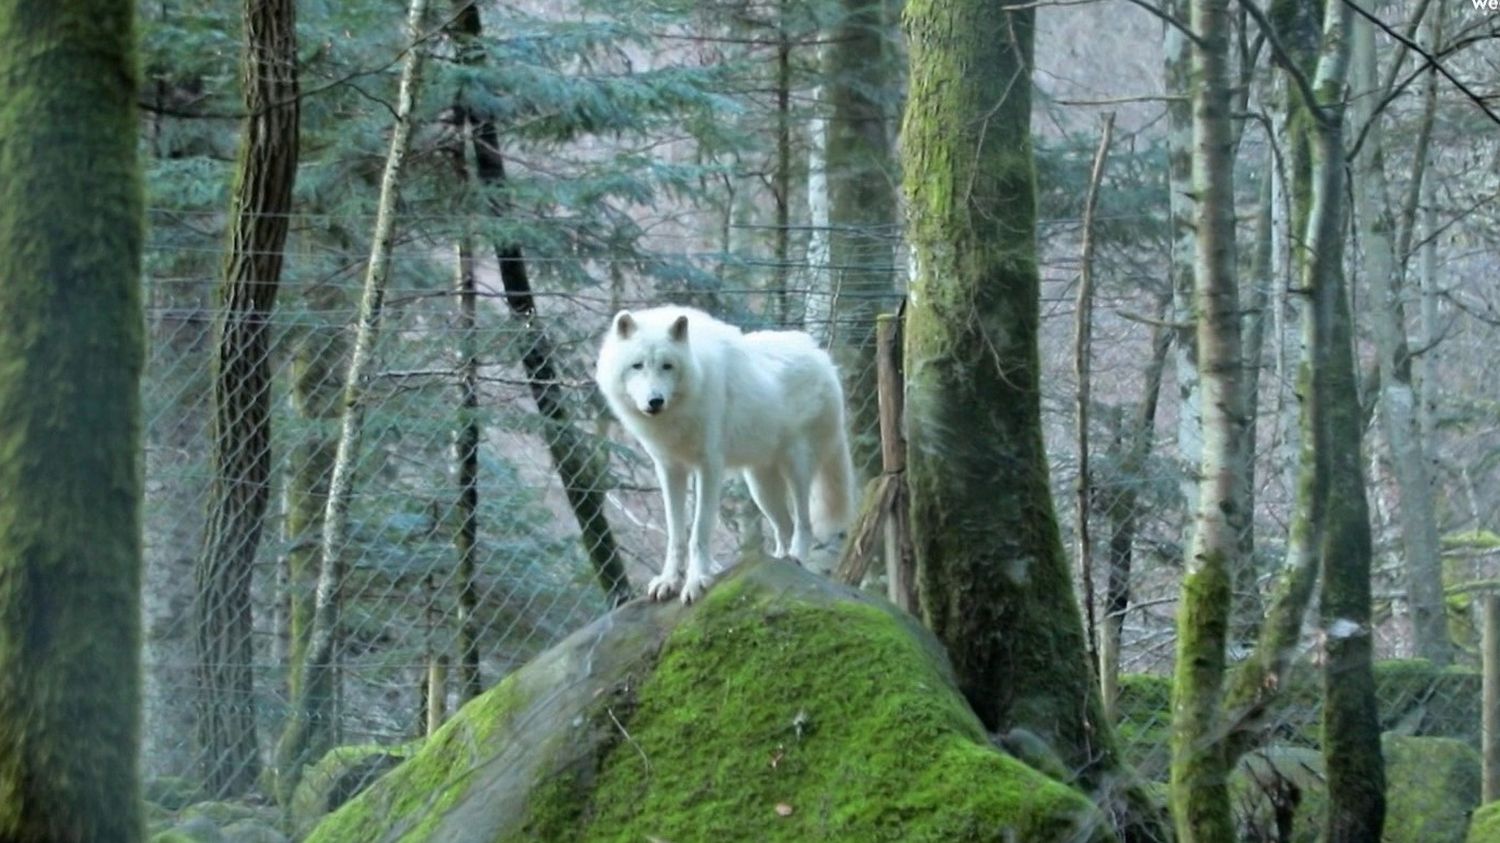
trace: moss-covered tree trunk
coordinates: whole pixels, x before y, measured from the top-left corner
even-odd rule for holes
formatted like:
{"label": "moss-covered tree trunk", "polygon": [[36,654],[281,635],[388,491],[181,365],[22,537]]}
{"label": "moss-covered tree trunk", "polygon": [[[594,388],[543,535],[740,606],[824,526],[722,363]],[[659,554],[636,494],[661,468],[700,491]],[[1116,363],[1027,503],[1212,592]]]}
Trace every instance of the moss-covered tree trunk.
{"label": "moss-covered tree trunk", "polygon": [[832,352],[842,374],[848,400],[851,447],[859,480],[866,481],[881,472],[876,369],[876,317],[893,305],[895,242],[890,230],[896,221],[898,202],[886,99],[897,86],[897,66],[887,45],[893,39],[881,0],[842,0],[825,52],[825,81],[829,111],[825,162],[829,205],[828,257],[833,298],[830,310]]}
{"label": "moss-covered tree trunk", "polygon": [[1242,361],[1234,224],[1234,142],[1230,110],[1229,46],[1230,24],[1228,0],[1193,0],[1189,24],[1196,37],[1192,49],[1192,191],[1195,240],[1194,297],[1202,428],[1196,509],[1179,604],[1172,712],[1170,797],[1179,840],[1189,843],[1216,843],[1234,837],[1228,788],[1229,768],[1221,735],[1227,640],[1241,535],[1250,515],[1239,506],[1237,473],[1242,467],[1246,425],[1240,381]]}
{"label": "moss-covered tree trunk", "polygon": [[[519,348],[528,386],[540,414],[549,422],[545,433],[547,446],[581,533],[581,539],[600,585],[613,606],[628,600],[632,594],[615,538],[605,513],[605,491],[609,486],[606,455],[574,425],[559,380],[551,338],[539,323],[525,257],[519,244],[496,241],[494,245],[507,305],[522,329],[513,341]],[[506,187],[506,176],[497,127],[489,114],[460,102],[472,138],[478,179],[490,194],[490,211],[503,219],[508,209],[500,196]],[[464,42],[463,57],[468,64],[483,61],[483,54],[471,44],[483,32],[478,6],[463,0],[452,0],[457,12],[451,29]]]}
{"label": "moss-covered tree trunk", "polygon": [[0,840],[27,843],[70,841],[133,843],[143,836],[138,772],[140,702],[142,429],[139,383],[145,358],[140,283],[143,199],[137,157],[137,73],[133,3],[107,0],[41,3],[0,1]]}
{"label": "moss-covered tree trunk", "polygon": [[211,794],[242,793],[254,788],[260,767],[255,726],[252,625],[250,586],[270,492],[271,318],[278,289],[296,169],[299,117],[295,17],[293,0],[245,0],[242,76],[244,120],[230,210],[229,233],[215,329],[212,447],[213,468],[203,546],[196,561],[194,619],[199,686],[196,702],[198,749],[205,784]]}
{"label": "moss-covered tree trunk", "polygon": [[[339,421],[342,415],[343,373],[348,361],[348,340],[342,320],[348,305],[344,291],[337,284],[316,285],[303,292],[309,324],[295,340],[292,364],[292,404],[298,416],[299,439],[291,458],[286,483],[285,557],[287,592],[284,598],[288,616],[288,648],[285,668],[288,696],[301,702],[300,710],[307,713],[304,729],[294,732],[307,743],[307,757],[318,758],[335,744],[335,696],[328,687],[311,697],[302,683],[314,619],[320,543],[332,472],[337,452]],[[280,805],[289,804],[297,774],[285,777],[276,775],[271,786]],[[295,766],[279,751],[273,768],[275,772]]]}
{"label": "moss-covered tree trunk", "polygon": [[[1104,720],[1085,647],[1079,610],[1054,513],[1041,427],[1038,353],[1039,287],[1035,243],[1035,174],[1029,127],[1034,11],[1028,3],[975,0],[913,0],[905,11],[910,54],[910,91],[903,131],[903,165],[917,273],[911,291],[905,353],[911,522],[922,616],[949,650],[961,688],[988,729],[1025,731],[1043,739],[1087,788],[1100,788],[1118,767],[1111,728]],[[1137,815],[1127,833],[1138,840],[1151,838],[1150,818]]]}
{"label": "moss-covered tree trunk", "polygon": [[1343,276],[1344,196],[1343,101],[1348,62],[1350,9],[1344,0],[1328,0],[1325,7],[1321,46],[1313,88],[1318,101],[1313,105],[1312,186],[1306,238],[1309,258],[1304,267],[1304,285],[1311,295],[1313,362],[1309,410],[1312,415],[1316,469],[1325,477],[1326,501],[1316,549],[1321,568],[1320,625],[1326,651],[1323,666],[1323,749],[1329,798],[1323,838],[1330,843],[1380,840],[1384,818],[1384,772],[1373,676],[1370,567],[1372,547],[1361,447],[1363,420],[1358,398],[1351,315]]}

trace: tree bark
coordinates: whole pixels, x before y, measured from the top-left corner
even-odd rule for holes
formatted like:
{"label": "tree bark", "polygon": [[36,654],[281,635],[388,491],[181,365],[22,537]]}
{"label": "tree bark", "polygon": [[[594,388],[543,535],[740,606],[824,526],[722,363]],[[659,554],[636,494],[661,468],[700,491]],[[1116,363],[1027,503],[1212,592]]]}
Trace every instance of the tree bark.
{"label": "tree bark", "polygon": [[1233,172],[1234,138],[1230,110],[1229,34],[1228,0],[1193,0],[1190,25],[1198,40],[1192,48],[1193,180],[1195,248],[1194,295],[1202,426],[1197,506],[1181,592],[1172,709],[1170,796],[1180,842],[1211,843],[1233,839],[1233,826],[1228,787],[1229,767],[1221,735],[1226,653],[1241,535],[1249,520],[1238,498],[1237,471],[1243,467],[1247,424],[1243,404],[1240,310],[1236,270]]}
{"label": "tree bark", "polygon": [[343,409],[338,444],[329,484],[327,505],[324,513],[312,622],[298,687],[301,696],[291,699],[291,713],[277,749],[278,790],[293,793],[305,767],[327,749],[310,742],[315,734],[331,734],[331,727],[315,727],[316,718],[324,715],[337,693],[336,646],[338,640],[347,537],[347,524],[355,464],[363,436],[363,419],[367,401],[365,380],[380,328],[394,232],[394,218],[402,171],[407,153],[424,49],[419,43],[428,0],[410,0],[405,31],[411,45],[403,61],[394,125],[382,179],[376,220],[359,308],[357,328],[340,399]]}
{"label": "tree bark", "polygon": [[[348,363],[349,347],[341,315],[347,307],[347,296],[337,284],[311,286],[302,296],[314,322],[295,341],[292,362],[292,404],[304,432],[292,455],[290,471],[285,479],[287,509],[285,526],[288,635],[286,670],[288,695],[306,714],[304,739],[315,757],[335,745],[335,706],[332,692],[309,697],[303,683],[314,619],[320,544],[332,475],[337,453],[345,370]],[[271,786],[279,805],[289,805],[297,774],[290,777],[275,775]],[[286,769],[285,760],[278,758],[275,770]]]}
{"label": "tree bark", "polygon": [[251,580],[269,499],[271,401],[270,320],[278,290],[297,165],[299,113],[294,0],[246,0],[243,9],[245,40],[242,64],[244,120],[230,211],[229,234],[215,332],[212,459],[214,464],[203,545],[195,567],[196,589],[194,615],[199,681],[196,726],[204,783],[210,794],[241,794],[255,787],[260,768],[255,722],[252,631]]}
{"label": "tree bark", "polygon": [[1080,276],[1075,311],[1074,367],[1076,382],[1075,405],[1075,443],[1078,465],[1075,495],[1077,525],[1077,557],[1081,575],[1088,647],[1091,664],[1099,664],[1098,634],[1094,608],[1095,597],[1093,555],[1090,520],[1094,490],[1091,484],[1089,455],[1089,431],[1092,341],[1094,222],[1098,193],[1107,160],[1114,127],[1114,116],[1112,112],[1105,116],[1100,143],[1094,158],[1083,213],[1083,235]]}
{"label": "tree bark", "polygon": [[1438,530],[1424,441],[1417,420],[1417,396],[1412,377],[1412,360],[1407,339],[1400,270],[1392,238],[1395,226],[1390,210],[1384,166],[1383,134],[1373,101],[1379,88],[1372,23],[1361,17],[1353,22],[1353,79],[1350,95],[1356,125],[1368,126],[1352,169],[1352,189],[1363,250],[1363,264],[1371,289],[1367,298],[1379,364],[1378,408],[1384,436],[1389,445],[1396,488],[1415,655],[1442,667],[1451,661],[1452,648],[1447,626]]}
{"label": "tree bark", "polygon": [[[1191,98],[1192,69],[1191,42],[1178,27],[1166,23],[1163,32],[1164,78],[1167,101],[1168,205],[1170,232],[1169,284],[1172,292],[1173,320],[1178,326],[1173,348],[1175,377],[1178,392],[1177,447],[1181,470],[1180,486],[1187,513],[1195,512],[1202,443],[1202,418],[1199,393],[1193,264],[1195,244],[1192,195],[1193,109]],[[1162,10],[1179,21],[1189,21],[1190,0],[1164,0]]]}
{"label": "tree bark", "polygon": [[[1035,247],[1035,171],[1030,139],[1030,101],[1034,11],[1028,3],[975,0],[915,0],[906,7],[911,80],[902,147],[916,273],[910,298],[905,354],[911,523],[922,614],[952,657],[959,685],[988,730],[1021,730],[1042,738],[1089,789],[1103,789],[1119,768],[1112,731],[1104,719],[1086,653],[1080,615],[1054,512],[1041,433],[1038,347],[1039,285]],[[1152,839],[1158,834],[1149,811],[1126,810],[1126,839]]]}
{"label": "tree bark", "polygon": [[[458,524],[454,539],[458,565],[457,637],[460,704],[477,697],[483,690],[479,648],[479,625],[476,616],[479,599],[477,572],[479,446],[482,438],[479,420],[479,367],[477,327],[477,304],[473,249],[470,237],[466,233],[458,243],[456,284],[459,295],[460,365],[460,408],[454,443],[458,496],[457,506]],[[463,167],[462,146],[459,146],[458,164]]]}
{"label": "tree bark", "polygon": [[1143,397],[1134,417],[1120,435],[1121,440],[1118,475],[1114,488],[1109,491],[1105,510],[1110,520],[1104,612],[1100,638],[1101,682],[1102,703],[1111,724],[1117,720],[1118,683],[1124,622],[1130,603],[1134,544],[1139,522],[1139,489],[1144,483],[1144,466],[1155,441],[1155,421],[1165,366],[1175,332],[1165,325],[1171,300],[1168,296],[1162,301],[1151,329],[1151,355],[1144,372]]}
{"label": "tree bark", "polygon": [[1311,293],[1313,360],[1310,401],[1317,471],[1327,478],[1321,485],[1327,492],[1317,549],[1321,569],[1320,624],[1326,651],[1323,669],[1323,750],[1329,798],[1323,838],[1330,843],[1380,840],[1385,817],[1384,774],[1373,678],[1370,569],[1371,537],[1360,446],[1362,429],[1353,352],[1352,322],[1343,275],[1344,190],[1343,99],[1348,63],[1350,9],[1343,0],[1327,0],[1320,53],[1313,85],[1320,102],[1313,104],[1312,189],[1306,240],[1309,258],[1304,267],[1304,285]]}
{"label": "tree bark", "polygon": [[144,837],[138,770],[140,716],[142,425],[139,385],[145,357],[140,277],[143,235],[143,204],[135,107],[138,85],[134,4],[104,0],[40,3],[0,0],[0,463],[0,839],[22,843],[65,841],[134,843]]}
{"label": "tree bark", "polygon": [[881,98],[894,87],[895,65],[886,47],[891,35],[880,0],[840,0],[839,17],[828,37],[826,87],[829,110],[825,163],[829,202],[828,252],[833,291],[830,319],[831,352],[841,371],[848,400],[850,441],[858,482],[863,483],[881,473],[875,353],[877,315],[895,305],[894,237],[890,235],[898,203],[886,105]]}
{"label": "tree bark", "polygon": [[[581,532],[581,539],[599,583],[612,607],[629,600],[632,594],[618,547],[605,513],[604,492],[610,486],[605,455],[576,428],[560,385],[551,338],[540,324],[524,255],[519,244],[498,242],[494,246],[507,306],[522,329],[513,341],[521,348],[521,361],[537,411],[550,423],[546,432],[547,447]],[[509,210],[500,196],[507,185],[497,126],[488,114],[461,104],[473,144],[478,179],[490,193],[490,212],[503,219]],[[457,13],[452,25],[459,38],[471,43],[483,32],[478,6],[465,0],[453,0]],[[483,60],[468,42],[462,48],[463,60],[472,64]]]}

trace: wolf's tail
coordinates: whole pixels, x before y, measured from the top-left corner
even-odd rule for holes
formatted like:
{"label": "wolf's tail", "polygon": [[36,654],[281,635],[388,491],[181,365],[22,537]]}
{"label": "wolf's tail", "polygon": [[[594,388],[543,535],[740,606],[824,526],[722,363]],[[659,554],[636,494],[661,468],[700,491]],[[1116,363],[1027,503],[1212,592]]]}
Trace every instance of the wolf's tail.
{"label": "wolf's tail", "polygon": [[854,498],[855,486],[854,470],[843,417],[841,412],[834,432],[819,443],[818,462],[813,479],[811,493],[811,515],[814,533],[819,539],[827,540],[835,536],[848,525],[852,519],[856,503]]}

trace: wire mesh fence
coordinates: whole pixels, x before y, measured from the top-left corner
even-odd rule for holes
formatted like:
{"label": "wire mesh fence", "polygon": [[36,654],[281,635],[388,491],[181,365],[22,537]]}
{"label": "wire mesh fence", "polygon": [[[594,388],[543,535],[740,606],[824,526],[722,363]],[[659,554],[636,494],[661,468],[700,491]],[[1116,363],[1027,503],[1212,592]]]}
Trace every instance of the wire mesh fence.
{"label": "wire mesh fence", "polygon": [[[400,255],[367,388],[364,445],[356,456],[347,535],[337,554],[344,565],[331,699],[317,714],[325,746],[362,745],[385,749],[352,757],[323,788],[329,801],[390,764],[444,715],[612,605],[603,566],[613,559],[638,588],[657,570],[665,550],[664,520],[651,462],[611,422],[590,380],[598,337],[616,308],[653,305],[663,298],[625,285],[538,296],[535,316],[514,314],[492,266],[481,266],[470,312],[455,288],[456,257],[449,249],[407,245]],[[289,253],[288,277],[269,323],[270,444],[269,503],[247,576],[247,678],[228,687],[210,679],[197,642],[221,631],[195,628],[203,616],[196,576],[211,483],[216,242],[207,227],[197,242],[157,242],[148,283],[149,363],[142,395],[147,419],[145,766],[148,780],[176,780],[200,799],[245,795],[204,770],[235,764],[264,781],[278,773],[278,745],[307,709],[297,706],[298,661],[306,644],[328,478],[337,452],[343,383],[356,315],[358,255]],[[1149,780],[1164,782],[1169,761],[1170,692],[1182,514],[1176,510],[1142,513],[1130,607],[1124,617],[1117,727],[1123,754]],[[1310,625],[1284,695],[1237,772],[1236,803],[1244,839],[1295,839],[1322,784],[1318,749],[1320,641]],[[1414,661],[1385,663],[1377,672],[1382,724],[1396,740],[1437,738],[1453,743],[1388,747],[1389,759],[1478,771],[1480,683],[1471,647],[1447,670]],[[789,296],[750,287],[684,291],[676,296],[748,328],[805,327],[827,343],[873,329],[840,305],[838,292],[790,275]],[[209,757],[194,722],[207,695],[251,726],[244,758]],[[744,490],[730,487],[715,553],[732,559],[741,543],[759,541],[759,517]],[[1382,658],[1409,654],[1400,594],[1386,597],[1375,639]],[[1168,453],[1147,466],[1142,477],[1105,477],[1099,482],[1173,488],[1181,478]],[[855,439],[876,440],[873,390],[848,394]],[[1052,447],[1055,493],[1070,529],[1068,447]],[[1044,397],[1050,426],[1068,424],[1064,378],[1053,378]],[[1056,344],[1066,313],[1045,316],[1043,344]],[[860,315],[895,310],[895,293],[872,297]],[[1274,563],[1249,591],[1262,602],[1274,583]],[[1475,631],[1473,610],[1454,602],[1452,622]],[[1487,555],[1474,563],[1471,580],[1493,570]],[[893,238],[871,237],[887,255],[896,253]],[[1170,494],[1141,491],[1147,509]],[[1101,390],[1131,395],[1124,379]],[[730,255],[704,255],[705,263],[728,263]]]}

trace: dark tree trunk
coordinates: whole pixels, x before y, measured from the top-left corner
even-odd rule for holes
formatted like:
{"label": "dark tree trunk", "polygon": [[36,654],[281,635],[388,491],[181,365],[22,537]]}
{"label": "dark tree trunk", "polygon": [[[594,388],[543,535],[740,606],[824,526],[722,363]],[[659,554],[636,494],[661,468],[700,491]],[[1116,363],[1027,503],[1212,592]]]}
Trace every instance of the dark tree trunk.
{"label": "dark tree trunk", "polygon": [[832,287],[827,334],[832,340],[831,351],[840,368],[848,398],[850,442],[859,482],[867,481],[881,473],[876,357],[876,324],[878,314],[894,306],[894,238],[890,230],[897,220],[895,209],[899,206],[890,138],[888,108],[881,96],[896,87],[897,65],[890,55],[891,25],[887,23],[880,0],[842,0],[838,20],[832,31],[825,58],[829,113],[825,162],[829,203],[828,262]]}
{"label": "dark tree trunk", "polygon": [[1343,129],[1351,11],[1343,0],[1328,0],[1314,86],[1311,193],[1307,233],[1309,259],[1304,269],[1304,285],[1311,294],[1313,359],[1310,401],[1316,469],[1327,494],[1316,547],[1322,574],[1319,615],[1325,649],[1324,669],[1323,752],[1328,785],[1328,807],[1323,836],[1328,843],[1354,843],[1381,839],[1385,809],[1383,760],[1373,678],[1370,569],[1372,545],[1361,449],[1363,424],[1353,352],[1353,328],[1343,271],[1345,200]]}
{"label": "dark tree trunk", "polygon": [[[579,431],[573,423],[557,371],[551,339],[538,322],[536,306],[522,249],[518,244],[497,242],[495,249],[507,305],[521,328],[513,340],[521,349],[521,360],[532,397],[541,415],[549,422],[545,434],[552,459],[582,534],[581,538],[600,585],[612,606],[630,599],[631,592],[620,554],[603,506],[609,479],[604,454]],[[501,198],[507,182],[497,127],[487,114],[462,106],[472,139],[479,182],[491,193],[490,212],[502,218],[509,212]],[[461,38],[473,40],[483,32],[478,6],[464,0],[453,0],[459,11],[452,27]],[[470,48],[464,50],[466,62],[483,61],[482,55]]]}
{"label": "dark tree trunk", "polygon": [[137,154],[135,4],[102,0],[43,3],[0,0],[0,840],[33,843],[80,841],[132,843],[144,837],[138,770],[140,716],[142,425],[139,385],[145,357],[140,279],[143,199]]}
{"label": "dark tree trunk", "polygon": [[211,794],[243,793],[255,787],[260,765],[256,740],[250,586],[269,496],[270,461],[270,321],[278,288],[296,170],[299,114],[294,0],[246,0],[244,7],[245,43],[242,72],[246,113],[230,210],[229,236],[215,330],[212,471],[204,544],[196,565],[195,633],[200,687],[197,700],[197,736],[205,786]]}

